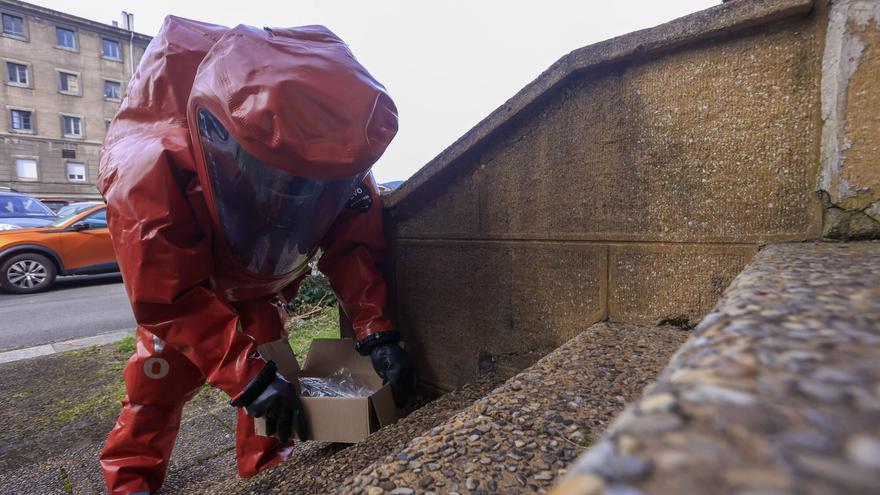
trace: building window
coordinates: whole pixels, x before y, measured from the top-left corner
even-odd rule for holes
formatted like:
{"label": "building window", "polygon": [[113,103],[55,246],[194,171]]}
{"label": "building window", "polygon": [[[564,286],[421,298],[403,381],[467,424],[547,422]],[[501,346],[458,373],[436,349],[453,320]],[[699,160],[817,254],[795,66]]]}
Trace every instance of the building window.
{"label": "building window", "polygon": [[10,117],[11,127],[13,130],[33,132],[32,111],[12,109],[10,112]]}
{"label": "building window", "polygon": [[104,98],[114,100],[121,100],[121,83],[117,81],[104,80]]}
{"label": "building window", "polygon": [[3,33],[6,34],[18,37],[25,37],[24,26],[24,20],[22,17],[4,13],[2,16]]}
{"label": "building window", "polygon": [[74,137],[79,138],[83,137],[82,126],[82,120],[80,117],[67,115],[62,115],[62,132],[65,137]]}
{"label": "building window", "polygon": [[28,68],[26,65],[12,62],[6,62],[7,74],[7,81],[14,85],[29,86],[29,77]]}
{"label": "building window", "polygon": [[118,41],[107,39],[102,39],[102,56],[107,59],[116,60],[121,60],[121,54],[120,45]]}
{"label": "building window", "polygon": [[15,159],[16,169],[16,175],[19,180],[32,181],[38,180],[38,172],[37,161],[34,159]]}
{"label": "building window", "polygon": [[61,27],[56,27],[56,47],[72,50],[77,50],[76,41],[76,36],[73,30]]}
{"label": "building window", "polygon": [[67,162],[66,167],[66,171],[68,180],[72,182],[86,182],[86,169],[85,164],[81,163],[71,162]]}
{"label": "building window", "polygon": [[78,75],[71,73],[63,72],[59,71],[59,91],[66,93],[77,95],[79,94],[79,81]]}

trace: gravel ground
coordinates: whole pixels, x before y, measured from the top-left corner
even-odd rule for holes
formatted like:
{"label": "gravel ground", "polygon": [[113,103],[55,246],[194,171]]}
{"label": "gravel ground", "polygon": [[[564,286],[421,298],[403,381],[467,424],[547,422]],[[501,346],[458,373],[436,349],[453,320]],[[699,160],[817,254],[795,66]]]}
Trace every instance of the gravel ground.
{"label": "gravel ground", "polygon": [[[345,480],[336,493],[381,495],[418,493],[509,494],[544,492],[586,446],[598,437],[612,418],[650,382],[687,337],[687,332],[673,327],[641,327],[623,324],[601,323],[595,325],[461,412],[407,442],[405,447],[384,456],[358,474]],[[330,493],[297,490],[294,484],[279,486],[284,493]]]}
{"label": "gravel ground", "polygon": [[857,243],[805,243],[774,245],[762,250],[726,291],[715,310],[703,320],[648,393],[617,420],[603,441],[581,458],[554,495],[593,495],[604,492],[643,494],[717,493],[782,495],[793,494],[880,494],[880,242]]}

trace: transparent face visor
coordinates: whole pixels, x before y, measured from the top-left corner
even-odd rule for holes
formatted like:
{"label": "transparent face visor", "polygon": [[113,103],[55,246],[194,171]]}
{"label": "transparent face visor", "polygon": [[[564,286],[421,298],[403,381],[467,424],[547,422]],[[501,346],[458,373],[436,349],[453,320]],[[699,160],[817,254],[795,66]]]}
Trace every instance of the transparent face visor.
{"label": "transparent face visor", "polygon": [[306,263],[350,197],[368,172],[337,180],[324,180],[299,177],[270,166],[250,154],[236,142],[219,121],[207,110],[199,110],[199,132],[214,202],[223,235],[231,251],[240,264],[252,273],[263,276],[278,276],[291,272]]}

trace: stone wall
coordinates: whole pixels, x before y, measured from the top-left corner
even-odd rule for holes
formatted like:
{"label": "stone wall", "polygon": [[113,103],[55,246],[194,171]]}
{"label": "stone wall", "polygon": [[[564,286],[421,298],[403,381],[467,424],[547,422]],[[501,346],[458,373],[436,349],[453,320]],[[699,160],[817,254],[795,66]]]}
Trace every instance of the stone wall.
{"label": "stone wall", "polygon": [[824,7],[796,1],[759,2],[741,1],[719,6],[669,24],[571,53],[427,166],[386,201],[393,256],[395,317],[409,344],[420,357],[424,382],[445,390],[462,384],[488,368],[510,373],[528,365],[595,322],[605,320],[642,324],[666,321],[685,326],[698,323],[763,242],[817,238],[821,235],[822,207],[815,191],[819,168],[821,62],[827,15]]}
{"label": "stone wall", "polygon": [[822,173],[820,181],[820,195],[825,207],[825,219],[824,232],[826,236],[841,239],[880,239],[880,0],[848,0],[837,2],[832,6],[823,63],[822,98],[823,131],[822,138]]}

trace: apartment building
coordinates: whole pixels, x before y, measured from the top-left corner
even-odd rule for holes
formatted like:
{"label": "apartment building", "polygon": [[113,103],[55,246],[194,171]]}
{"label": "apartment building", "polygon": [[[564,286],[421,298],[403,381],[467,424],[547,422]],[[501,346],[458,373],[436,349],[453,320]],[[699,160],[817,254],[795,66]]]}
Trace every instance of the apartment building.
{"label": "apartment building", "polygon": [[0,0],[2,31],[0,35],[0,60],[4,82],[0,86],[0,108],[5,114],[0,129],[0,186],[5,186],[43,198],[78,200],[99,198],[96,183],[99,149],[110,121],[119,108],[126,85],[152,37],[126,29],[132,25],[132,16],[123,14],[123,26],[104,24],[15,0]]}

